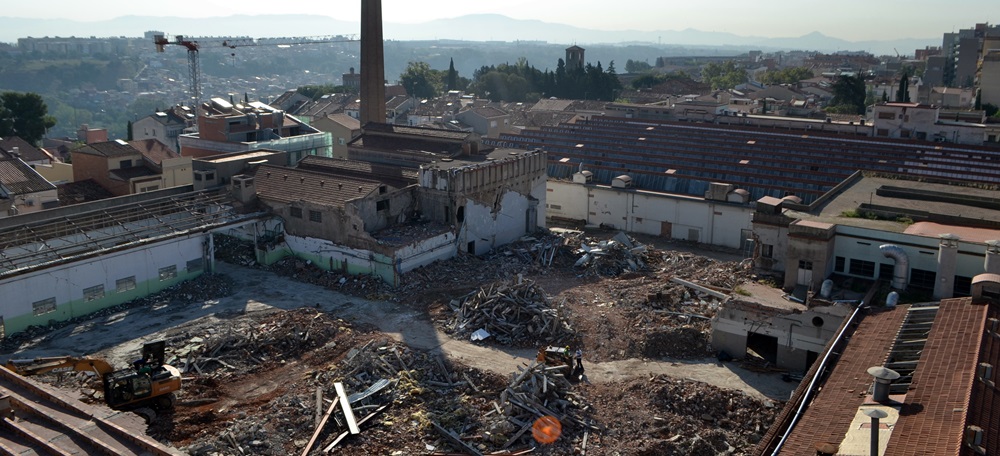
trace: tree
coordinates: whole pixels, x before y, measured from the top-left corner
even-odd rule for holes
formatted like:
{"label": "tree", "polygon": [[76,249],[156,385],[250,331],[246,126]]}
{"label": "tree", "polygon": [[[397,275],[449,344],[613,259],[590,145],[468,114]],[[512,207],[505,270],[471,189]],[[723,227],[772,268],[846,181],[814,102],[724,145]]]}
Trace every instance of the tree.
{"label": "tree", "polygon": [[55,119],[48,114],[48,109],[40,95],[33,93],[3,92],[0,96],[0,136],[17,136],[32,144],[37,144],[45,134],[48,128],[53,127],[56,123]]}
{"label": "tree", "polygon": [[860,75],[856,76],[840,75],[832,86],[833,96],[827,111],[836,113],[859,114],[864,114],[865,110],[865,103],[866,94],[864,81]]}
{"label": "tree", "polygon": [[734,61],[728,60],[722,64],[710,63],[705,66],[702,71],[702,78],[704,82],[711,85],[713,89],[731,89],[747,81],[746,71],[742,68],[738,67]]}
{"label": "tree", "polygon": [[439,95],[442,79],[439,71],[432,70],[427,62],[414,62],[410,61],[404,73],[400,75],[400,82],[410,96],[425,99],[433,98]]}
{"label": "tree", "polygon": [[325,95],[339,93],[347,93],[347,88],[342,85],[322,84],[324,85],[309,85],[297,87],[296,92],[313,100],[317,100]]}
{"label": "tree", "polygon": [[446,79],[446,89],[449,91],[457,89],[458,83],[458,74],[454,66],[454,62],[451,58]]}
{"label": "tree", "polygon": [[791,67],[779,70],[768,70],[761,76],[759,82],[770,85],[781,84],[795,84],[802,80],[812,78],[814,75],[810,69],[802,67]]}
{"label": "tree", "polygon": [[646,72],[652,69],[652,66],[648,62],[628,59],[626,62],[625,69],[627,73],[641,73]]}
{"label": "tree", "polygon": [[982,108],[982,102],[981,89],[977,89],[976,94],[974,106],[975,111],[976,110],[981,110]]}
{"label": "tree", "polygon": [[131,141],[134,139],[133,134],[133,124],[131,120],[127,121],[127,141]]}
{"label": "tree", "polygon": [[896,96],[896,101],[899,102],[908,103],[910,100],[908,88],[908,84],[909,80],[908,74],[904,72],[900,79],[898,88]]}

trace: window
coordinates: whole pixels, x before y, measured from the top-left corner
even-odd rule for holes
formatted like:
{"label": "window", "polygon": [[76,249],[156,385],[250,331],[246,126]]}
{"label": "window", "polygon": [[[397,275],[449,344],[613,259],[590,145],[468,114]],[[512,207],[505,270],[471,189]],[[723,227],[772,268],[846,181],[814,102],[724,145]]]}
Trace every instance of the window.
{"label": "window", "polygon": [[290,216],[295,218],[299,218],[301,219],[303,215],[302,210],[302,208],[295,207],[291,207],[290,210]]}
{"label": "window", "polygon": [[344,140],[346,139],[341,137],[341,138],[338,139],[339,145],[345,145],[346,141]]}
{"label": "window", "polygon": [[846,261],[845,257],[841,257],[839,256],[835,258],[835,266],[834,268],[835,272],[844,272],[845,268]]}
{"label": "window", "polygon": [[909,285],[914,288],[929,290],[933,290],[935,286],[936,272],[934,271],[924,270],[912,268],[910,274],[910,281]]}
{"label": "window", "polygon": [[202,181],[203,179],[203,174],[199,172],[195,172],[194,175],[194,181]]}
{"label": "window", "polygon": [[761,247],[761,256],[765,258],[773,258],[773,245],[767,244],[762,244]]}
{"label": "window", "polygon": [[384,211],[389,210],[389,200],[384,200],[380,201],[376,201],[376,207],[377,211]]}
{"label": "window", "polygon": [[798,268],[801,270],[813,270],[813,261],[799,260],[799,263]]}
{"label": "window", "polygon": [[132,166],[132,162],[129,158],[129,160],[121,160],[119,163],[119,167],[120,169],[124,169],[131,168]]}
{"label": "window", "polygon": [[311,222],[315,222],[319,223],[322,222],[322,217],[321,212],[312,210],[309,210],[309,219]]}
{"label": "window", "polygon": [[35,315],[41,315],[56,311],[56,301],[54,296],[50,298],[38,301],[32,303],[33,313]]}
{"label": "window", "polygon": [[135,276],[125,278],[116,280],[116,289],[119,293],[135,289],[136,287],[136,281]]}
{"label": "window", "polygon": [[878,117],[880,119],[887,119],[891,120],[895,118],[895,114],[893,112],[885,111],[881,111],[883,112],[879,112]]}
{"label": "window", "polygon": [[209,172],[205,173],[205,180],[208,181],[214,181],[215,179],[215,177],[214,172]]}
{"label": "window", "polygon": [[954,278],[953,292],[956,297],[967,296],[971,295],[971,277],[957,276],[957,274]]}
{"label": "window", "polygon": [[900,131],[900,137],[903,138],[909,138],[910,136],[910,130],[909,130],[904,129]]}
{"label": "window", "polygon": [[104,290],[104,285],[100,284],[92,287],[84,288],[83,293],[85,301],[92,301],[104,298],[105,295]]}
{"label": "window", "polygon": [[849,274],[858,276],[869,277],[874,277],[875,269],[875,264],[874,262],[855,259],[850,259]]}
{"label": "window", "polygon": [[193,272],[202,271],[204,268],[204,261],[202,258],[186,261],[186,270],[189,272]]}
{"label": "window", "polygon": [[885,280],[891,280],[894,275],[895,265],[892,263],[881,263],[879,266],[878,278]]}
{"label": "window", "polygon": [[172,279],[177,277],[177,269],[176,265],[171,265],[163,268],[159,268],[159,280],[162,281]]}
{"label": "window", "polygon": [[878,129],[877,132],[877,136],[880,136],[885,137],[889,136],[889,130],[887,129]]}
{"label": "window", "polygon": [[383,194],[387,193],[387,186],[383,185],[380,185],[379,188],[379,194]]}

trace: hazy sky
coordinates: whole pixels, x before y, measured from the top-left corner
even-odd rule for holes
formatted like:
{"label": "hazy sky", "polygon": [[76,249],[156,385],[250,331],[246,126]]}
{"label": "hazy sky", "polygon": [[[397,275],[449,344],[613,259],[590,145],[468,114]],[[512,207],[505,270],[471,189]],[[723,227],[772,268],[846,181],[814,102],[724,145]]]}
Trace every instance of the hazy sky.
{"label": "hazy sky", "polygon": [[[707,31],[724,31],[747,36],[792,37],[818,30],[827,35],[853,41],[878,39],[934,37],[948,31],[972,27],[976,22],[1000,21],[1000,0],[840,0],[836,1],[782,0],[635,0],[618,3],[605,0],[502,0],[498,2],[474,0],[383,0],[383,18],[385,22],[412,23],[479,13],[495,13],[519,19],[533,19],[601,30],[679,30],[691,28]],[[360,19],[360,0],[303,1],[299,0],[176,0],[154,1],[119,0],[37,0],[33,1],[5,1],[0,16],[71,19],[81,21],[96,21],[122,15],[195,17],[216,17],[237,14],[298,13],[318,14],[356,22]]]}

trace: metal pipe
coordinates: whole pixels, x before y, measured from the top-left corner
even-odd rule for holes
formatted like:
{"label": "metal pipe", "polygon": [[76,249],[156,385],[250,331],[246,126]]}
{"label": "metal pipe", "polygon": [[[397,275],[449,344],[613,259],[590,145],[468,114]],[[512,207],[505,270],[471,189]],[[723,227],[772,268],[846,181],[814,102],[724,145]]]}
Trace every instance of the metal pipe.
{"label": "metal pipe", "polygon": [[905,290],[908,280],[908,274],[909,268],[908,261],[908,257],[905,251],[899,246],[892,244],[885,244],[878,247],[884,256],[893,259],[895,263],[891,285],[893,289],[901,290]]}

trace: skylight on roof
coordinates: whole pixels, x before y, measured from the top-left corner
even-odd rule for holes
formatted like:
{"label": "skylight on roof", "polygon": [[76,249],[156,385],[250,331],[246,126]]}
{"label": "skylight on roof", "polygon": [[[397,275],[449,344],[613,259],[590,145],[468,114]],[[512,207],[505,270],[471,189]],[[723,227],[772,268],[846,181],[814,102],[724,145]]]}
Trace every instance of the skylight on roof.
{"label": "skylight on roof", "polygon": [[576,144],[575,148],[583,148],[584,146],[584,144],[582,143]]}
{"label": "skylight on roof", "polygon": [[747,143],[748,145],[752,145],[756,144],[756,141],[754,140],[748,140]]}
{"label": "skylight on roof", "polygon": [[646,138],[644,137],[640,137],[639,136],[638,141],[646,141]]}
{"label": "skylight on roof", "polygon": [[559,162],[564,163],[566,163],[570,161],[570,159],[569,157],[565,157],[561,159],[560,158]]}
{"label": "skylight on roof", "polygon": [[653,131],[655,128],[651,126],[646,128],[646,131]]}
{"label": "skylight on roof", "polygon": [[741,160],[738,162],[742,165],[746,165],[750,163],[750,160],[746,159],[742,160]]}
{"label": "skylight on roof", "polygon": [[674,174],[676,173],[676,169],[669,169],[664,172],[667,174]]}

